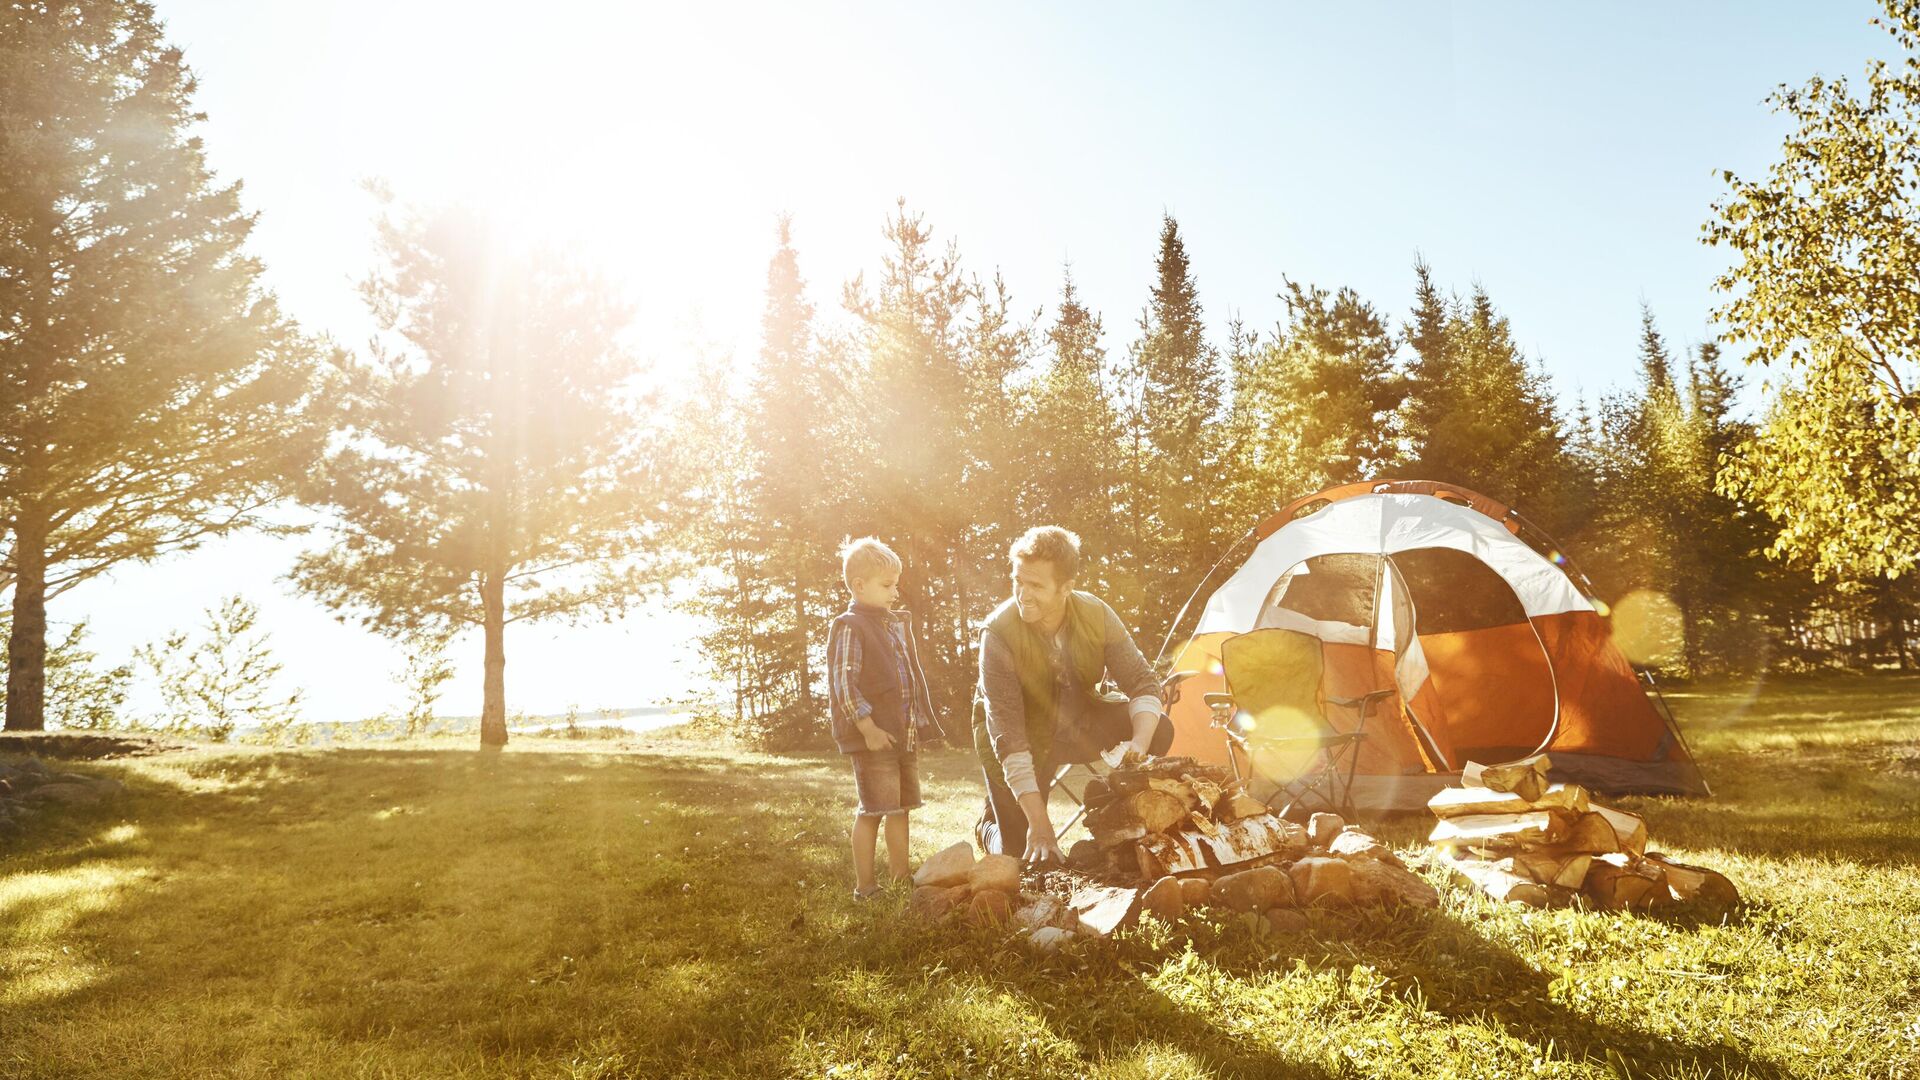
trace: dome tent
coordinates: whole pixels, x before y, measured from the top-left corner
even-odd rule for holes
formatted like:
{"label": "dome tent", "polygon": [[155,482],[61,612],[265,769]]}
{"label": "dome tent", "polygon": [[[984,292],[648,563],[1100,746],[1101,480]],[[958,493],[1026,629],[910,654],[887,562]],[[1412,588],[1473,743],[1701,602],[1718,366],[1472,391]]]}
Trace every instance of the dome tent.
{"label": "dome tent", "polygon": [[[1353,799],[1362,808],[1411,810],[1458,777],[1463,763],[1506,761],[1543,750],[1551,754],[1556,776],[1608,793],[1707,794],[1706,785],[1665,705],[1614,643],[1603,607],[1580,586],[1552,545],[1507,507],[1460,487],[1424,481],[1383,481],[1342,486],[1296,501],[1253,530],[1253,550],[1207,599],[1195,629],[1171,667],[1192,674],[1171,711],[1176,735],[1170,752],[1225,763],[1228,751],[1201,695],[1226,688],[1220,661],[1225,640],[1270,627],[1304,632],[1322,643],[1321,698],[1354,698],[1373,690],[1395,691],[1369,721],[1354,763]],[[1344,732],[1354,720],[1331,709],[1326,723]],[[1260,729],[1249,736],[1259,755]]]}

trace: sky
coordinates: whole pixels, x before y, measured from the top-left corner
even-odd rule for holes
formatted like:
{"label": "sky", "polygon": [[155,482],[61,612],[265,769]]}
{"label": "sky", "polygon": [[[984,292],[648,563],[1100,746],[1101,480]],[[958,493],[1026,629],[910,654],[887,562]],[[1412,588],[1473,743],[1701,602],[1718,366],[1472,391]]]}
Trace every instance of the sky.
{"label": "sky", "polygon": [[[1068,263],[1084,302],[1104,315],[1108,349],[1124,349],[1148,293],[1161,214],[1178,218],[1215,340],[1233,316],[1261,329],[1281,318],[1283,278],[1354,289],[1397,320],[1409,308],[1414,258],[1424,256],[1445,288],[1485,287],[1564,396],[1592,395],[1632,381],[1642,303],[1677,344],[1707,340],[1722,254],[1698,242],[1725,169],[1754,175],[1775,158],[1784,128],[1763,101],[1776,84],[1860,73],[1868,57],[1890,53],[1870,2],[1548,5],[1483,3],[1055,4],[650,3],[157,0],[159,16],[197,74],[209,160],[260,216],[253,244],[284,307],[308,328],[357,349],[373,329],[353,287],[373,262],[371,180],[416,206],[466,203],[607,273],[636,305],[632,344],[659,379],[672,383],[701,354],[751,359],[777,216],[789,213],[810,295],[826,321],[837,319],[842,284],[879,264],[882,225],[902,197],[982,276],[1003,273],[1020,308],[1051,310]],[[396,648],[293,592],[283,575],[308,540],[239,537],[93,581],[52,602],[55,625],[89,619],[92,646],[114,663],[236,592],[260,605],[289,687],[303,688],[309,719],[352,720],[398,706]],[[509,707],[534,714],[655,704],[696,689],[695,623],[657,605],[608,624],[511,626],[507,646]],[[480,643],[462,638],[443,713],[479,711]]]}

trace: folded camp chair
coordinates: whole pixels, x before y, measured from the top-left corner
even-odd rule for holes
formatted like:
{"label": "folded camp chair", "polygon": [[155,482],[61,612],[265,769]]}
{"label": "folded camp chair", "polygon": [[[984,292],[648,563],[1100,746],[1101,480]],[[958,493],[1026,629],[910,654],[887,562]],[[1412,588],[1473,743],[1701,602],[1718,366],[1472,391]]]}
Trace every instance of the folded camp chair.
{"label": "folded camp chair", "polygon": [[[1204,699],[1214,712],[1214,724],[1225,732],[1236,779],[1264,779],[1276,788],[1264,801],[1270,806],[1283,801],[1282,816],[1319,805],[1350,815],[1353,808],[1352,783],[1368,717],[1379,702],[1395,696],[1394,689],[1372,691],[1356,698],[1320,698],[1323,664],[1320,640],[1312,635],[1288,629],[1267,628],[1231,637],[1222,643],[1221,659],[1229,692],[1205,694]],[[1354,717],[1351,730],[1341,731],[1328,721],[1327,708],[1337,709]]]}

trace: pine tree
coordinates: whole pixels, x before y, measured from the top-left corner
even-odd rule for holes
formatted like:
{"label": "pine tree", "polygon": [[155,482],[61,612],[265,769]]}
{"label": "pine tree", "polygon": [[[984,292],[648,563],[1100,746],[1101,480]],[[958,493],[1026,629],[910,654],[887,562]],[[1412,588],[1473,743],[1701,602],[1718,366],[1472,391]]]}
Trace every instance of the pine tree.
{"label": "pine tree", "polygon": [[396,635],[457,623],[481,627],[485,654],[480,743],[495,748],[507,742],[504,627],[522,621],[620,611],[639,593],[636,556],[651,496],[651,463],[633,392],[634,363],[615,343],[628,315],[602,282],[546,253],[512,251],[471,214],[448,212],[424,219],[386,217],[379,223],[383,262],[361,289],[382,330],[369,362],[352,366],[347,430],[305,492],[307,500],[337,513],[337,545],[302,556],[294,580],[334,610],[357,612],[368,625]]}
{"label": "pine tree", "polygon": [[[801,744],[822,728],[813,688],[819,670],[814,653],[825,641],[820,631],[839,592],[835,541],[846,498],[846,460],[830,443],[836,431],[838,376],[812,334],[813,307],[807,300],[788,218],[778,220],[778,245],[769,265],[759,361],[745,412],[748,459],[743,462],[741,515],[748,520],[756,552],[748,581],[769,608],[757,655],[767,669],[767,679],[753,679],[752,736],[769,745]],[[744,553],[732,560],[744,567]]]}
{"label": "pine tree", "polygon": [[966,660],[970,612],[960,603],[956,555],[973,520],[963,486],[968,405],[968,315],[978,293],[963,275],[953,246],[937,254],[922,215],[908,213],[903,199],[883,231],[889,246],[871,293],[861,275],[845,289],[845,306],[859,320],[854,397],[861,405],[846,451],[859,467],[859,480],[846,530],[851,535],[870,533],[888,540],[905,563],[901,592],[923,633],[922,660],[939,709],[959,713],[973,681]]}
{"label": "pine tree", "polygon": [[1173,624],[1182,604],[1220,554],[1224,537],[1239,532],[1210,506],[1203,493],[1220,482],[1224,438],[1221,365],[1217,351],[1205,341],[1198,290],[1176,220],[1164,215],[1159,239],[1155,283],[1128,356],[1125,448],[1128,463],[1122,503],[1133,533],[1129,567],[1144,588],[1135,629],[1157,639]]}
{"label": "pine tree", "polygon": [[1115,459],[1120,446],[1119,418],[1105,384],[1107,363],[1100,316],[1082,304],[1070,272],[1064,276],[1061,297],[1052,326],[1047,331],[1048,356],[1044,372],[1025,388],[1020,413],[1026,430],[1021,441],[1029,465],[1018,511],[1019,522],[1056,523],[1075,531],[1082,539],[1084,584],[1105,594],[1114,588],[1115,557],[1121,544],[1114,512],[1115,489],[1121,476]]}
{"label": "pine tree", "polygon": [[1513,341],[1509,321],[1496,310],[1486,290],[1477,287],[1467,301],[1440,302],[1425,264],[1416,264],[1416,305],[1409,338],[1417,357],[1409,373],[1401,423],[1408,437],[1409,475],[1462,485],[1521,509],[1532,520],[1553,533],[1575,524],[1576,459],[1569,455],[1551,386],[1544,370],[1527,362]]}
{"label": "pine tree", "polygon": [[299,335],[260,286],[261,265],[243,250],[255,219],[241,208],[239,184],[217,184],[195,130],[195,79],[146,4],[81,3],[0,8],[0,272],[0,581],[13,584],[5,727],[38,731],[45,722],[47,600],[116,566],[195,546],[206,538],[264,524],[258,513],[317,452],[326,428],[311,415],[319,352]]}

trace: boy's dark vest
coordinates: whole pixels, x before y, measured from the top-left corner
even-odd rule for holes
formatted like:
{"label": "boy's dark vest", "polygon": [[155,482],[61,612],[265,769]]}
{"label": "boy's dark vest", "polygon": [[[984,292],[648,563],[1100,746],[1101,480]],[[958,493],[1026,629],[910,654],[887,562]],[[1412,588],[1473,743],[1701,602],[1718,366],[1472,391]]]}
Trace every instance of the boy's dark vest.
{"label": "boy's dark vest", "polygon": [[[1057,722],[1058,691],[1050,647],[1040,634],[1020,618],[1016,604],[1009,598],[985,622],[986,629],[1009,647],[1021,687],[1028,745],[1033,755],[1036,777],[1051,778],[1051,750]],[[1075,591],[1068,596],[1067,635],[1063,659],[1071,690],[1091,696],[1104,673],[1107,622],[1103,603],[1090,593]],[[989,777],[1005,782],[987,730],[985,696],[977,686],[972,713],[973,738],[976,751]]]}
{"label": "boy's dark vest", "polygon": [[[834,620],[858,636],[861,646],[862,661],[854,685],[872,709],[872,719],[876,727],[904,741],[910,709],[910,688],[901,684],[896,643],[881,618],[850,608]],[[835,729],[853,730],[855,718],[835,715]],[[855,734],[856,749],[866,749],[864,742]]]}

